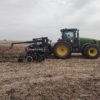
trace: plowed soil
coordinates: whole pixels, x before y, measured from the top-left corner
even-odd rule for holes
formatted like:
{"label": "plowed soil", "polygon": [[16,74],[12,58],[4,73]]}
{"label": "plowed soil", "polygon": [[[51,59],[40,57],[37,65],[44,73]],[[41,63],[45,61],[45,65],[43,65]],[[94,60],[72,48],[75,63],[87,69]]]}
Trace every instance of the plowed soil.
{"label": "plowed soil", "polygon": [[[36,61],[29,63],[25,61],[21,63],[17,62],[18,57],[20,53],[24,51],[24,46],[16,46],[11,50],[9,50],[4,53],[0,53],[0,100],[100,100],[100,57],[97,59],[87,59],[80,54],[72,54],[72,57],[68,59],[55,59],[55,58],[52,54],[49,58],[42,62],[38,62]],[[10,46],[8,45],[0,45],[0,51],[2,51]]]}

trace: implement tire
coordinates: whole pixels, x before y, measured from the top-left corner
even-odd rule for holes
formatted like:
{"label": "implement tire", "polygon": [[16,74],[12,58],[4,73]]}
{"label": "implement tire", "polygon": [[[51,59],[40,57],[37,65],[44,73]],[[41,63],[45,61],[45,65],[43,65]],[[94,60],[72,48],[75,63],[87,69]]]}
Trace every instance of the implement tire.
{"label": "implement tire", "polygon": [[87,45],[84,50],[84,53],[87,58],[91,59],[95,59],[99,57],[100,52],[98,46],[91,44],[92,45]]}
{"label": "implement tire", "polygon": [[71,45],[67,42],[57,42],[54,46],[54,50],[53,48],[54,52],[54,55],[56,58],[63,59],[67,58],[71,56]]}

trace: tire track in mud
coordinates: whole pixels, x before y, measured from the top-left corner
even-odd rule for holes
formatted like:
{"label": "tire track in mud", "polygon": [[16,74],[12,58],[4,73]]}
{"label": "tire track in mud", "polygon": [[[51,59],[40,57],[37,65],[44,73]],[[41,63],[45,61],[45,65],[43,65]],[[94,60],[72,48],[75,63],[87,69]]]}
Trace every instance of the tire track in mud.
{"label": "tire track in mud", "polygon": [[[54,80],[48,80],[36,82],[35,81],[30,83],[31,82],[29,82],[22,84],[21,84],[17,87],[12,88],[6,91],[5,92],[7,100],[14,100],[14,99],[18,100],[22,99],[23,100],[32,100],[34,98],[36,100],[62,100],[60,99],[65,100],[72,100],[70,99],[77,100],[99,100],[100,96],[100,80],[99,78],[95,79],[90,79],[92,78],[86,79],[82,79],[82,78],[78,80],[73,79],[69,78],[62,78],[64,79]],[[2,96],[1,96],[2,98],[4,97]]]}

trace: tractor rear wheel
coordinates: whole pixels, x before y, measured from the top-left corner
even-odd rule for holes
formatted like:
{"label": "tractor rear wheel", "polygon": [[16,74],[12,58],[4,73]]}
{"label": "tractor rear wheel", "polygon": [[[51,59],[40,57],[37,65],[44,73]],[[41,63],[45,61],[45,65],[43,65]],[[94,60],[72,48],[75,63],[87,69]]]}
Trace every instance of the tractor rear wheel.
{"label": "tractor rear wheel", "polygon": [[99,57],[99,50],[98,46],[91,44],[92,45],[87,45],[84,50],[85,55],[86,57],[91,59],[95,59]]}
{"label": "tractor rear wheel", "polygon": [[71,47],[69,43],[65,42],[57,42],[54,46],[54,54],[56,58],[58,58],[62,59],[67,58],[71,56]]}
{"label": "tractor rear wheel", "polygon": [[84,46],[81,52],[84,57],[85,55],[85,50],[86,46],[90,45],[88,44]]}

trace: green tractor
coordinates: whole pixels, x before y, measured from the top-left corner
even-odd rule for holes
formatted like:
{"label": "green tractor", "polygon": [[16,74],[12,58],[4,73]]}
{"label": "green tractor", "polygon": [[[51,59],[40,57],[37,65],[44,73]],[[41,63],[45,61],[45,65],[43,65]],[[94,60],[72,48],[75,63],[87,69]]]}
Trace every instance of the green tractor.
{"label": "green tractor", "polygon": [[83,53],[81,54],[87,58],[91,59],[95,59],[99,57],[100,51],[100,41],[95,39],[83,38],[79,38],[79,30],[75,28],[71,29],[70,29],[64,28],[66,29],[61,29],[62,37],[62,38],[58,40],[56,44],[55,44],[53,48],[53,52],[55,57],[61,59],[69,58],[71,55],[71,53]]}

